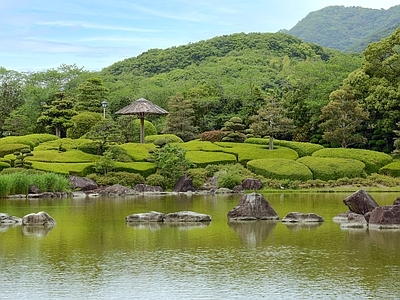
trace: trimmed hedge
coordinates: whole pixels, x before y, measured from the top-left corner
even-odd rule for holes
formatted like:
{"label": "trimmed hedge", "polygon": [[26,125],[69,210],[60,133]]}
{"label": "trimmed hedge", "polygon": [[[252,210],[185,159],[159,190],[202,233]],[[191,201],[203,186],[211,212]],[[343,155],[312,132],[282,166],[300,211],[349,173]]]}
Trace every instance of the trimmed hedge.
{"label": "trimmed hedge", "polygon": [[396,161],[388,164],[381,168],[380,168],[378,173],[382,175],[385,175],[393,177],[400,177],[400,161]]}
{"label": "trimmed hedge", "polygon": [[216,144],[209,141],[205,141],[194,140],[179,144],[180,147],[188,151],[206,151],[221,152],[225,149]]}
{"label": "trimmed hedge", "polygon": [[83,177],[93,172],[93,164],[91,163],[56,163],[42,162],[36,161],[32,163],[32,167],[37,170],[41,170],[42,171],[68,175],[82,176]]}
{"label": "trimmed hedge", "polygon": [[60,138],[56,136],[49,134],[29,134],[31,135],[19,136],[11,136],[5,137],[0,139],[0,145],[11,144],[23,144],[28,146],[32,150],[37,146],[42,143],[53,140],[56,140]]}
{"label": "trimmed hedge", "polygon": [[318,180],[316,179],[327,181],[331,180],[335,180],[346,177],[349,178],[358,178],[356,177],[364,178],[366,177],[365,164],[358,160],[341,158],[314,157],[310,156],[306,156],[298,159],[297,161],[303,164],[309,168],[313,174],[313,180]]}
{"label": "trimmed hedge", "polygon": [[146,162],[131,162],[129,163],[117,162],[116,161],[114,170],[117,172],[121,172],[138,173],[145,177],[155,173],[157,169],[156,165],[154,163]]}
{"label": "trimmed hedge", "polygon": [[236,163],[236,156],[232,154],[228,153],[218,152],[194,151],[187,151],[186,154],[186,158],[191,162],[197,165],[197,167],[205,167],[206,165],[213,164],[219,164]]}
{"label": "trimmed hedge", "polygon": [[222,147],[222,151],[227,153],[231,153],[237,156],[238,162],[244,165],[249,161],[256,159],[267,159],[282,158],[292,160],[296,160],[298,157],[298,153],[291,149],[283,147],[277,147],[277,149],[271,150],[267,149],[267,147],[262,145],[258,145],[245,143],[221,142],[216,142],[215,144]]}
{"label": "trimmed hedge", "polygon": [[133,160],[138,162],[143,161],[144,163],[149,156],[149,150],[151,149],[155,149],[155,146],[152,144],[131,143],[124,143],[126,144],[121,144],[120,147],[122,147]]}
{"label": "trimmed hedge", "polygon": [[37,161],[55,163],[78,163],[93,162],[99,159],[99,156],[85,153],[79,150],[70,150],[65,152],[61,152],[54,150],[46,150],[44,151],[32,151],[33,155],[26,158],[27,161]]}
{"label": "trimmed hedge", "polygon": [[378,173],[379,169],[393,161],[393,159],[390,155],[383,153],[370,150],[359,149],[339,148],[324,148],[313,153],[312,156],[319,157],[328,157],[345,158],[359,160],[365,164],[365,170],[367,174]]}
{"label": "trimmed hedge", "polygon": [[2,171],[4,169],[10,168],[10,164],[6,162],[2,161],[0,161],[0,171]]}
{"label": "trimmed hedge", "polygon": [[145,136],[145,143],[153,143],[158,139],[165,139],[167,143],[183,143],[183,140],[177,136],[173,134],[162,134],[158,135],[151,135]]}
{"label": "trimmed hedge", "polygon": [[266,178],[277,179],[285,179],[293,181],[295,180],[304,181],[311,180],[313,179],[313,175],[311,171],[308,167],[303,164],[293,160],[289,159],[258,159],[247,162],[247,168],[251,171]]}
{"label": "trimmed hedge", "polygon": [[34,148],[35,151],[42,150],[60,150],[61,147],[64,150],[78,149],[80,145],[93,142],[92,140],[88,139],[78,139],[64,138],[57,140],[53,140],[42,143]]}
{"label": "trimmed hedge", "polygon": [[0,144],[0,157],[4,157],[5,155],[12,154],[15,152],[19,152],[23,149],[29,148],[30,147],[25,144]]}
{"label": "trimmed hedge", "polygon": [[[296,151],[298,153],[299,157],[310,156],[315,152],[324,148],[322,145],[304,142],[287,141],[283,140],[274,140],[274,147],[276,146],[280,146],[292,149]],[[245,143],[257,144],[262,145],[268,145],[269,147],[269,137],[268,139],[264,138],[249,138],[245,140]]]}

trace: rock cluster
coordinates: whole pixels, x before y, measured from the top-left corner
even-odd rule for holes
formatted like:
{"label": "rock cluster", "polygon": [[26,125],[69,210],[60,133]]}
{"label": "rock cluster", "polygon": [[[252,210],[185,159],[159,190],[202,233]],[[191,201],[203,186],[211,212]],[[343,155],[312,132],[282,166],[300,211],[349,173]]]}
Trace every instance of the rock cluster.
{"label": "rock cluster", "polygon": [[141,222],[155,222],[174,223],[178,223],[195,222],[193,223],[202,222],[211,222],[211,217],[210,215],[189,211],[184,211],[176,212],[165,214],[160,212],[150,211],[151,212],[143,213],[133,214],[126,217],[126,223]]}
{"label": "rock cluster", "polygon": [[379,206],[373,198],[364,190],[359,190],[343,200],[344,204],[349,208],[349,211],[338,215],[333,218],[335,222],[339,223],[342,228],[364,228],[368,227],[371,229],[400,229],[400,212],[399,197],[394,201],[393,205],[385,206]]}
{"label": "rock cluster", "polygon": [[14,226],[18,226],[22,225],[22,231],[24,235],[30,235],[43,236],[49,232],[56,224],[56,221],[47,213],[42,211],[37,213],[32,213],[25,215],[22,219],[18,217],[12,216],[7,215],[9,214],[4,213],[0,213],[0,231],[4,231]]}

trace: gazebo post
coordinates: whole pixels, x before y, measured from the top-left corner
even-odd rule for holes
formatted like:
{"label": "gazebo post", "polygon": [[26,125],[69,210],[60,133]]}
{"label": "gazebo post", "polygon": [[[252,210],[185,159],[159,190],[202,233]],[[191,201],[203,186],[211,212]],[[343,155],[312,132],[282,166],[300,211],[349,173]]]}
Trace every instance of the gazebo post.
{"label": "gazebo post", "polygon": [[140,143],[144,143],[144,138],[145,134],[144,129],[144,117],[141,117],[140,120]]}

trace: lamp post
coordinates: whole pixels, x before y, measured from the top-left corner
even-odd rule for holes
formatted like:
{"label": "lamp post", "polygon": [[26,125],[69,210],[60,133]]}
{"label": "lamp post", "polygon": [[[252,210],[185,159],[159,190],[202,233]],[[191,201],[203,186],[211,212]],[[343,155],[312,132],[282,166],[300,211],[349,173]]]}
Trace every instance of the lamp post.
{"label": "lamp post", "polygon": [[101,102],[101,104],[103,108],[103,114],[105,120],[106,118],[106,108],[108,104],[109,103],[105,100]]}

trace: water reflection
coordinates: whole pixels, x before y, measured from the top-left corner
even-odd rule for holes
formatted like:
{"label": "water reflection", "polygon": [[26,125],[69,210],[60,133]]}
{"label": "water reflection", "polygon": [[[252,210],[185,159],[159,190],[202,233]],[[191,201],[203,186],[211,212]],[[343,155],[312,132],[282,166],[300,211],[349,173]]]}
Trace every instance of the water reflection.
{"label": "water reflection", "polygon": [[17,223],[13,223],[15,224],[1,224],[0,227],[0,233],[8,231],[11,228],[13,228],[17,226],[21,226],[21,224]]}
{"label": "water reflection", "polygon": [[315,230],[322,225],[323,225],[323,222],[304,222],[288,223],[286,222],[284,223],[288,229],[292,231],[307,230]]}
{"label": "water reflection", "polygon": [[176,228],[180,230],[186,230],[209,227],[208,226],[212,223],[210,222],[144,222],[128,222],[127,226],[138,229],[147,229],[151,231],[154,231],[159,230],[163,228]]}
{"label": "water reflection", "polygon": [[275,227],[279,221],[264,220],[250,221],[234,221],[232,220],[228,222],[228,226],[234,230],[235,230],[243,244],[249,246],[253,247],[257,247],[262,245],[269,235],[273,233]]}
{"label": "water reflection", "polygon": [[55,226],[22,226],[22,231],[25,236],[43,237],[47,235]]}

